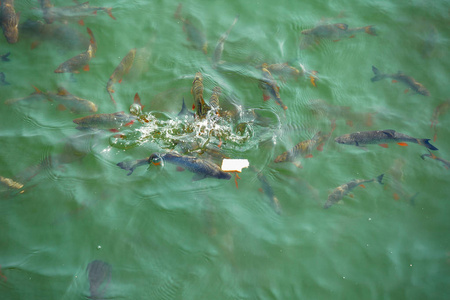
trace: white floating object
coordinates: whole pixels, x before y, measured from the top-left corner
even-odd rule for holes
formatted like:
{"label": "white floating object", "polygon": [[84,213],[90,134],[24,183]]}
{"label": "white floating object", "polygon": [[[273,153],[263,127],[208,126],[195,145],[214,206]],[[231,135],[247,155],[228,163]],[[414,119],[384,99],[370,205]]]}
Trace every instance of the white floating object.
{"label": "white floating object", "polygon": [[249,163],[247,159],[223,159],[221,170],[227,172],[241,172],[242,170],[242,168],[247,168],[249,165]]}

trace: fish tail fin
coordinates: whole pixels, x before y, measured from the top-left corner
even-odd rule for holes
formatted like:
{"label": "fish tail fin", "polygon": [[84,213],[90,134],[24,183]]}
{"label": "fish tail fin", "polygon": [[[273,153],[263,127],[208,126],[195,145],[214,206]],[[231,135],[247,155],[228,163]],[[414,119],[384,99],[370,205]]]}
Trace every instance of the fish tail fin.
{"label": "fish tail fin", "polygon": [[365,32],[368,34],[376,36],[377,35],[375,30],[374,25],[371,25],[364,27]]}
{"label": "fish tail fin", "polygon": [[112,19],[116,20],[116,19],[112,14],[112,8],[104,8],[104,10]]}
{"label": "fish tail fin", "polygon": [[384,176],[384,172],[383,174],[379,175],[376,179],[379,184],[383,184],[382,180]]}
{"label": "fish tail fin", "polygon": [[118,166],[122,169],[129,171],[129,173],[127,173],[127,176],[131,175],[133,172],[135,168],[127,162],[119,162],[118,164],[117,162],[117,166]]}
{"label": "fish tail fin", "polygon": [[376,67],[372,66],[372,70],[375,75],[375,76],[371,78],[371,80],[372,82],[381,80],[385,78],[386,76],[386,75],[381,73]]}
{"label": "fish tail fin", "polygon": [[90,44],[95,46],[96,48],[96,41],[93,34],[92,30],[88,27],[87,26],[87,31],[90,37]]}
{"label": "fish tail fin", "polygon": [[7,57],[12,53],[10,52],[7,53],[1,56],[2,61],[6,61],[4,62],[9,61],[11,60]]}
{"label": "fish tail fin", "polygon": [[422,145],[431,150],[438,150],[438,148],[437,148],[430,143],[430,139],[418,139],[418,143],[421,145]]}
{"label": "fish tail fin", "polygon": [[112,93],[108,91],[109,94],[111,99],[115,106],[117,105],[117,104],[113,97]]}
{"label": "fish tail fin", "polygon": [[182,20],[182,19],[181,15],[182,3],[180,3],[177,8],[175,13],[174,14],[174,18],[177,19]]}

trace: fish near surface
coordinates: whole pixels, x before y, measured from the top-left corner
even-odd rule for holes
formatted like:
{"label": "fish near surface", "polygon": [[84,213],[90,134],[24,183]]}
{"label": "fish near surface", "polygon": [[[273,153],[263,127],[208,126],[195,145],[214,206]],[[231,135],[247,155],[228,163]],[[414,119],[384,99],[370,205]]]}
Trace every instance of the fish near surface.
{"label": "fish near surface", "polygon": [[109,79],[107,83],[106,89],[110,96],[113,103],[116,104],[116,102],[111,94],[114,93],[113,85],[118,82],[120,83],[125,75],[129,72],[133,64],[136,54],[136,48],[132,48],[127,54],[121,61],[112,74]]}
{"label": "fish near surface", "polygon": [[406,142],[410,142],[415,143],[422,145],[431,150],[439,150],[428,141],[431,139],[425,139],[415,138],[402,133],[397,132],[394,130],[390,129],[388,130],[366,131],[352,133],[343,135],[335,138],[335,142],[348,145],[353,145],[361,147],[367,144],[378,144],[386,148],[388,146],[385,143],[395,142],[402,146],[407,146]]}
{"label": "fish near surface", "polygon": [[203,89],[204,91],[203,82],[203,77],[201,73],[197,72],[195,76],[191,90],[191,94],[193,94],[194,102],[193,108],[195,108],[197,116],[202,119],[206,117],[207,113],[210,109],[210,108],[205,102],[203,96]]}
{"label": "fish near surface", "polygon": [[301,32],[303,35],[312,36],[316,38],[326,38],[339,39],[343,37],[352,37],[356,33],[360,32],[364,32],[372,35],[376,35],[375,28],[374,30],[373,25],[361,27],[349,28],[347,24],[343,23],[337,23],[335,24],[328,24],[320,25],[311,29],[306,29]]}
{"label": "fish near surface", "polygon": [[416,81],[413,77],[406,75],[399,71],[398,73],[394,74],[385,74],[380,72],[376,67],[372,66],[372,70],[375,76],[371,78],[372,83],[373,82],[378,81],[387,78],[392,78],[394,82],[399,81],[404,83],[411,88],[415,92],[425,96],[430,96],[430,94],[428,90],[420,83]]}
{"label": "fish near surface", "polygon": [[87,267],[88,277],[90,288],[89,287],[90,294],[90,298],[99,300],[105,298],[105,294],[108,288],[111,278],[112,269],[111,265],[103,261],[99,260],[95,260],[90,262]]}
{"label": "fish near surface", "polygon": [[383,184],[382,181],[384,174],[382,174],[378,176],[378,177],[367,180],[361,179],[357,180],[353,180],[338,187],[334,189],[328,197],[328,198],[325,204],[324,203],[324,208],[327,209],[328,208],[339,201],[353,189],[365,183],[376,181],[381,184]]}
{"label": "fish near surface", "polygon": [[[319,130],[312,139],[302,141],[294,146],[291,150],[285,152],[276,157],[274,161],[275,163],[286,162],[294,162],[298,156],[305,156],[303,157],[311,156],[311,151],[316,147],[320,149],[321,145],[330,137],[331,133],[324,135]],[[298,167],[301,165],[297,165]]]}
{"label": "fish near surface", "polygon": [[57,73],[79,73],[79,69],[83,68],[83,70],[88,71],[89,69],[89,63],[92,58],[95,54],[97,47],[96,41],[90,28],[87,28],[87,31],[91,38],[89,46],[87,50],[74,57],[71,58],[60,65],[54,72]]}
{"label": "fish near surface", "polygon": [[59,103],[58,109],[61,110],[69,109],[71,112],[78,113],[82,113],[89,112],[93,113],[97,111],[97,106],[92,102],[88,100],[80,98],[71,94],[66,90],[64,88],[60,88],[57,93],[46,93],[46,96],[52,101]]}
{"label": "fish near surface", "polygon": [[104,129],[109,130],[115,132],[123,126],[131,126],[137,118],[122,111],[118,112],[109,114],[98,114],[90,115],[85,117],[74,119],[73,122],[78,125],[76,129]]}
{"label": "fish near surface", "polygon": [[266,176],[261,171],[256,168],[252,166],[251,167],[252,170],[257,173],[257,177],[261,184],[261,188],[265,195],[269,198],[270,204],[274,210],[278,215],[281,215],[282,213],[281,207],[280,203],[278,199],[275,195],[273,189],[268,180]]}
{"label": "fish near surface", "polygon": [[180,3],[174,15],[175,19],[179,19],[183,24],[183,29],[186,33],[187,34],[187,38],[194,46],[196,48],[200,50],[205,54],[209,53],[208,52],[207,50],[208,46],[207,42],[206,37],[203,32],[202,32],[196,27],[187,19],[183,18],[181,15],[182,4]]}
{"label": "fish near surface", "polygon": [[279,92],[279,88],[275,80],[271,74],[269,70],[263,67],[262,70],[262,79],[260,79],[259,83],[259,87],[263,92],[263,97],[264,101],[266,101],[271,98],[273,98],[278,105],[280,105],[285,111],[288,107],[282,102],[281,97]]}
{"label": "fish near surface", "polygon": [[20,16],[20,14],[16,14],[14,6],[14,0],[2,0],[0,8],[0,24],[3,30],[4,35],[8,43],[15,43],[18,41],[19,31],[18,27]]}
{"label": "fish near surface", "polygon": [[[100,7],[90,6],[88,2],[84,2],[76,5],[61,7],[56,7],[52,5],[45,4],[46,6],[44,9],[44,4],[40,4],[43,10],[45,20],[52,22],[56,20],[61,21],[67,21],[73,19],[79,19],[78,23],[81,25],[84,25],[84,21],[80,18],[91,15],[96,15],[97,11],[101,10],[107,13],[112,19],[117,20],[112,14],[112,8],[104,7]],[[41,2],[50,2],[47,0],[42,0]]]}

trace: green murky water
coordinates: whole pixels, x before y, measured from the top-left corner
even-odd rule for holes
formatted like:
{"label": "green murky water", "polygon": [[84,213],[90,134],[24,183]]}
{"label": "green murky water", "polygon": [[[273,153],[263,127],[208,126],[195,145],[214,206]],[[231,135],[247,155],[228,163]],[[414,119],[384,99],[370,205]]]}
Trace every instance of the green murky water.
{"label": "green murky water", "polygon": [[[174,18],[178,1],[91,1],[92,6],[112,7],[113,20],[103,10],[83,18],[84,26],[77,25],[78,18],[68,21],[66,34],[34,36],[21,31],[18,44],[8,44],[2,35],[0,55],[10,52],[8,63],[0,60],[0,69],[9,85],[1,85],[0,123],[1,127],[0,176],[25,184],[19,191],[0,186],[0,295],[2,299],[157,299],[443,299],[450,293],[449,172],[439,161],[420,156],[428,153],[425,147],[415,144],[403,147],[390,142],[388,149],[373,144],[364,149],[335,143],[333,138],[350,132],[391,129],[419,138],[428,138],[439,150],[432,153],[443,159],[450,159],[449,113],[442,109],[435,127],[430,128],[435,107],[449,99],[449,9],[447,1],[331,1],[327,3],[288,1],[184,1],[180,15],[205,34],[208,46],[206,55],[186,38],[182,21]],[[209,178],[193,182],[191,171],[179,172],[173,164],[137,168],[131,176],[115,164],[175,149],[218,162],[218,157],[190,148],[193,142],[219,150],[225,157],[249,159],[251,168],[244,169],[238,182]],[[39,99],[6,105],[4,101],[26,97],[35,91],[33,86],[44,92],[56,92],[60,86],[72,94],[95,103],[99,113],[128,112],[136,92],[140,96],[148,122],[138,121],[115,132],[104,130],[78,130],[72,120],[91,114],[62,110],[58,103]],[[189,109],[194,102],[190,90],[196,72],[202,72],[206,101],[217,84],[222,90],[221,107],[238,115],[234,118],[212,122],[176,119],[184,98]],[[311,84],[310,72],[297,78],[275,76],[286,111],[273,100],[265,101],[258,85],[262,71],[255,67],[264,64],[288,63],[295,68],[316,71],[316,87]],[[300,158],[301,169],[291,163],[274,163],[275,158],[301,141],[310,139],[319,131],[325,134],[331,131],[335,119],[335,129],[322,148]],[[72,75],[53,73],[62,62],[86,50],[89,38],[85,27],[92,29],[98,48],[88,70]],[[350,28],[374,25],[376,36],[362,32],[317,40],[301,34],[301,30],[343,22]],[[107,81],[120,61],[133,48],[138,49],[133,67],[120,84],[115,83],[115,107],[106,90]],[[322,208],[332,190],[353,179],[370,179],[384,173],[383,185],[373,182],[358,187],[329,209]],[[413,92],[406,84],[386,79],[371,83],[373,65],[384,73],[404,72],[429,89],[428,97]],[[15,1],[21,20],[43,20],[38,1]],[[213,54],[217,42],[238,14],[239,18],[226,40],[221,65],[213,68]],[[71,1],[54,1],[55,6],[74,5]],[[270,202],[271,190],[279,206]],[[101,287],[95,290],[96,278]]]}

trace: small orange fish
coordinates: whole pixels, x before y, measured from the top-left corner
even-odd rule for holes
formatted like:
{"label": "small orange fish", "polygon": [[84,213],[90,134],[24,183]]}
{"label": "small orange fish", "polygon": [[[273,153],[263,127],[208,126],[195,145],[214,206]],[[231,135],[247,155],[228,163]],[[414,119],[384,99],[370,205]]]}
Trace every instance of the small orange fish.
{"label": "small orange fish", "polygon": [[193,94],[194,100],[193,110],[194,108],[196,109],[196,113],[199,118],[205,118],[207,113],[210,109],[210,108],[205,102],[203,96],[203,77],[201,73],[197,72],[194,79],[192,88],[191,89],[191,94]]}

